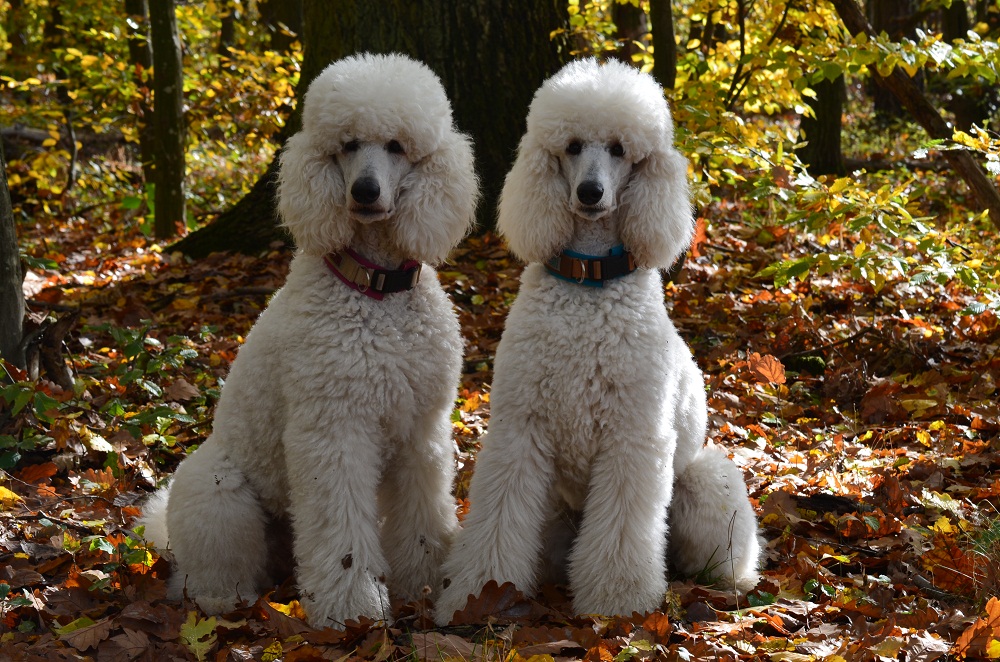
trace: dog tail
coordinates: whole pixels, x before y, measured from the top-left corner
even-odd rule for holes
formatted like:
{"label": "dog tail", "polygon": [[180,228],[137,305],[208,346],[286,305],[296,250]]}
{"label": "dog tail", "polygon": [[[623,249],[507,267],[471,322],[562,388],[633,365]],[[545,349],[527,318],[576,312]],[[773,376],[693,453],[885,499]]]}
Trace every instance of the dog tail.
{"label": "dog tail", "polygon": [[145,526],[144,539],[159,551],[169,548],[169,539],[167,525],[167,507],[169,498],[170,484],[154,492],[143,504],[143,515],[135,524]]}

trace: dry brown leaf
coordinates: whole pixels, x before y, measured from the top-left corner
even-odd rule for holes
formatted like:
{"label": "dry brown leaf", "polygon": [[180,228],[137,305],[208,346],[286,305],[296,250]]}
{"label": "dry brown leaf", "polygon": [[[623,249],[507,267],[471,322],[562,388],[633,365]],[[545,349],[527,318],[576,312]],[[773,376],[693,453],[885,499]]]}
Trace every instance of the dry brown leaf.
{"label": "dry brown leaf", "polygon": [[764,355],[754,352],[748,357],[747,362],[748,366],[751,371],[758,379],[774,384],[784,384],[786,380],[785,375],[785,369],[782,363],[775,357],[771,355]]}

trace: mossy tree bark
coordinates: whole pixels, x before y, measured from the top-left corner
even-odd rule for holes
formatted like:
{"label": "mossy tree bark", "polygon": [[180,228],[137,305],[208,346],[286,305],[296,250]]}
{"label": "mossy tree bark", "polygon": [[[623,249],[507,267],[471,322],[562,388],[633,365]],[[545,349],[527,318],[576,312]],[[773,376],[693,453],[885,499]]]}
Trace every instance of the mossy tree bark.
{"label": "mossy tree bark", "polygon": [[[501,4],[491,0],[385,0],[375,3],[358,0],[305,0],[303,31],[304,57],[297,96],[300,100],[309,82],[332,61],[363,50],[378,53],[401,52],[423,61],[440,76],[453,103],[456,126],[473,137],[484,199],[479,211],[480,227],[492,227],[499,192],[525,126],[526,111],[537,87],[560,67],[566,56],[550,38],[550,33],[566,21],[565,3],[560,0],[512,0]],[[270,242],[285,238],[276,224],[274,193],[274,162],[245,198],[209,225],[174,245],[174,249],[199,257],[213,251],[230,250],[253,253],[265,250]],[[290,118],[285,132],[290,136],[299,126],[297,111]]]}
{"label": "mossy tree bark", "polygon": [[0,172],[2,176],[0,183],[0,356],[22,370],[25,368],[25,358],[21,344],[23,332],[24,304],[19,252],[11,201],[7,182],[6,167],[2,146],[0,146]]}
{"label": "mossy tree bark", "polygon": [[154,233],[159,240],[175,236],[177,225],[186,223],[184,187],[185,169],[185,134],[183,108],[183,79],[181,46],[176,21],[174,0],[148,0],[153,63],[155,150],[155,212]]}

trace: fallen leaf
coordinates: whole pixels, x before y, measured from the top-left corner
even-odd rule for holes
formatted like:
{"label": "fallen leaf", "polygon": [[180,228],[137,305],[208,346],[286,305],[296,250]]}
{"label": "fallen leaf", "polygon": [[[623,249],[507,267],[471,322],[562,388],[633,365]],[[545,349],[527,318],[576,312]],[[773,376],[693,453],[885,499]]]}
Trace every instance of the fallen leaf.
{"label": "fallen leaf", "polygon": [[59,638],[81,652],[94,648],[101,642],[107,638],[112,628],[112,621],[109,617],[96,623],[87,617],[82,617],[62,627],[54,629]]}
{"label": "fallen leaf", "polygon": [[168,401],[181,402],[187,401],[199,396],[201,391],[183,378],[179,378],[166,387],[163,392],[164,399]]}
{"label": "fallen leaf", "polygon": [[785,369],[782,363],[775,357],[771,355],[764,355],[754,352],[748,357],[747,362],[749,368],[754,375],[763,381],[773,384],[784,384],[786,380],[785,375]]}

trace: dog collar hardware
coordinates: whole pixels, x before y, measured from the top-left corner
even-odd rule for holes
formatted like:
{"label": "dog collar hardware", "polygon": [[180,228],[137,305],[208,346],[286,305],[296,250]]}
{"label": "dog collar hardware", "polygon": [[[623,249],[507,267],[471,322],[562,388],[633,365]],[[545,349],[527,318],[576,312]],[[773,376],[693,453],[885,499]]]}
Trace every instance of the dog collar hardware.
{"label": "dog collar hardware", "polygon": [[340,251],[323,256],[324,262],[331,272],[351,288],[373,299],[382,300],[384,294],[394,293],[413,289],[417,285],[423,264],[413,260],[407,260],[396,270],[385,269],[367,260],[349,248]]}
{"label": "dog collar hardware", "polygon": [[632,273],[637,268],[632,254],[620,244],[610,249],[608,256],[592,256],[566,250],[546,262],[544,266],[549,273],[561,279],[593,287],[603,287],[604,282]]}

